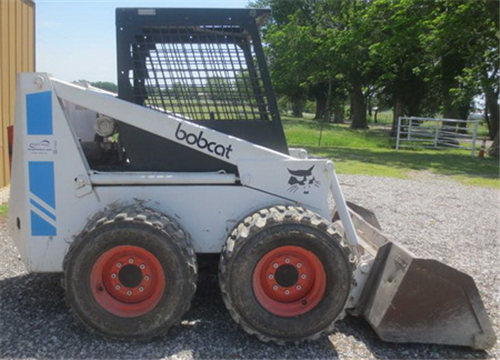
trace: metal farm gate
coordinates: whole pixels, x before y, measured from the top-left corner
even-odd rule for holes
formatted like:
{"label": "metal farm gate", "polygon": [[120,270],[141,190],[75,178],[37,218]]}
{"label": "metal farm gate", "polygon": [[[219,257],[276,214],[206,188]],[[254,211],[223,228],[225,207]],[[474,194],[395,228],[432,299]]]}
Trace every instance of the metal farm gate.
{"label": "metal farm gate", "polygon": [[477,141],[477,131],[479,123],[477,120],[436,119],[434,118],[412,117],[399,117],[398,122],[396,138],[396,150],[403,148],[433,148],[437,149],[444,148],[453,148],[467,150],[471,150],[471,156],[474,157]]}

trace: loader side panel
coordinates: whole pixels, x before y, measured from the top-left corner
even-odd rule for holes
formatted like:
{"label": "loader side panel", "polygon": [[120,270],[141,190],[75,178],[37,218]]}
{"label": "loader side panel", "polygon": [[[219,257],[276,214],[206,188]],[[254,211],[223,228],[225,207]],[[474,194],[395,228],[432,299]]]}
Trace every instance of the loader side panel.
{"label": "loader side panel", "polygon": [[80,209],[97,200],[89,185],[88,170],[84,156],[66,118],[64,111],[47,75],[34,73],[18,75],[17,81],[16,116],[14,140],[12,179],[9,215],[9,230],[21,254],[22,259],[29,271],[60,271],[65,252],[74,235],[69,232],[68,226],[81,216]]}

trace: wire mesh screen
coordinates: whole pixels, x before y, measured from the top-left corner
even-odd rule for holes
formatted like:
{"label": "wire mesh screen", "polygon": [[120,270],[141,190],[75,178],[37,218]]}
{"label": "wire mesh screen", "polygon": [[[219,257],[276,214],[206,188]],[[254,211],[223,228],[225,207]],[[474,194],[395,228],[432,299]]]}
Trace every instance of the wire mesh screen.
{"label": "wire mesh screen", "polygon": [[143,36],[131,48],[135,69],[129,73],[129,79],[134,88],[134,95],[142,104],[163,112],[172,113],[189,120],[269,120],[270,117],[260,70],[257,63],[250,37],[239,26],[211,26],[181,27],[169,26],[153,28],[143,28]]}

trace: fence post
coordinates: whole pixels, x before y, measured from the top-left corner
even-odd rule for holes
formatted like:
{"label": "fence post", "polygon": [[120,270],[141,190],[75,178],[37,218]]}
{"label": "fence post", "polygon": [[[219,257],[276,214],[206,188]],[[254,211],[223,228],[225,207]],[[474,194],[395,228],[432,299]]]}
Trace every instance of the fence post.
{"label": "fence post", "polygon": [[[435,148],[439,147],[438,146],[439,136],[439,122],[436,122],[436,126],[435,131],[436,131],[435,138]],[[442,124],[443,124],[442,120],[441,123]]]}
{"label": "fence post", "polygon": [[401,117],[402,116],[398,117],[397,133],[396,146],[396,150],[399,150],[400,135],[401,121]]}
{"label": "fence post", "polygon": [[408,124],[407,133],[407,137],[408,141],[409,141],[413,140],[411,139],[412,123],[412,118],[410,118],[412,117],[408,118]]}
{"label": "fence post", "polygon": [[473,157],[474,159],[476,146],[477,134],[477,128],[478,130],[479,121],[475,121],[474,123],[473,130],[472,146],[471,153],[471,157]]}

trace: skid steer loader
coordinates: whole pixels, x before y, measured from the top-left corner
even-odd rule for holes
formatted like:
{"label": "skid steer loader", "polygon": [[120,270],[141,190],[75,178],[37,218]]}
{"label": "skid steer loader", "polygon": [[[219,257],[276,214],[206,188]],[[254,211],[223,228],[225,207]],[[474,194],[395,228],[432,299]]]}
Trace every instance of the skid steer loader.
{"label": "skid steer loader", "polygon": [[233,319],[248,333],[280,344],[317,338],[333,329],[335,321],[348,313],[364,317],[384,341],[462,345],[485,350],[497,341],[474,281],[469,276],[433,260],[419,259],[383,234],[372,212],[345,201],[331,160],[309,158],[306,151],[287,147],[258,32],[268,11],[252,9],[117,9],[118,78],[119,90],[117,96],[61,81],[41,72],[18,74],[9,228],[29,272],[62,272],[66,298],[72,312],[87,328],[111,339],[139,341],[159,337],[179,322],[189,307],[197,285],[197,260],[208,254],[220,254],[219,279],[223,299]]}

